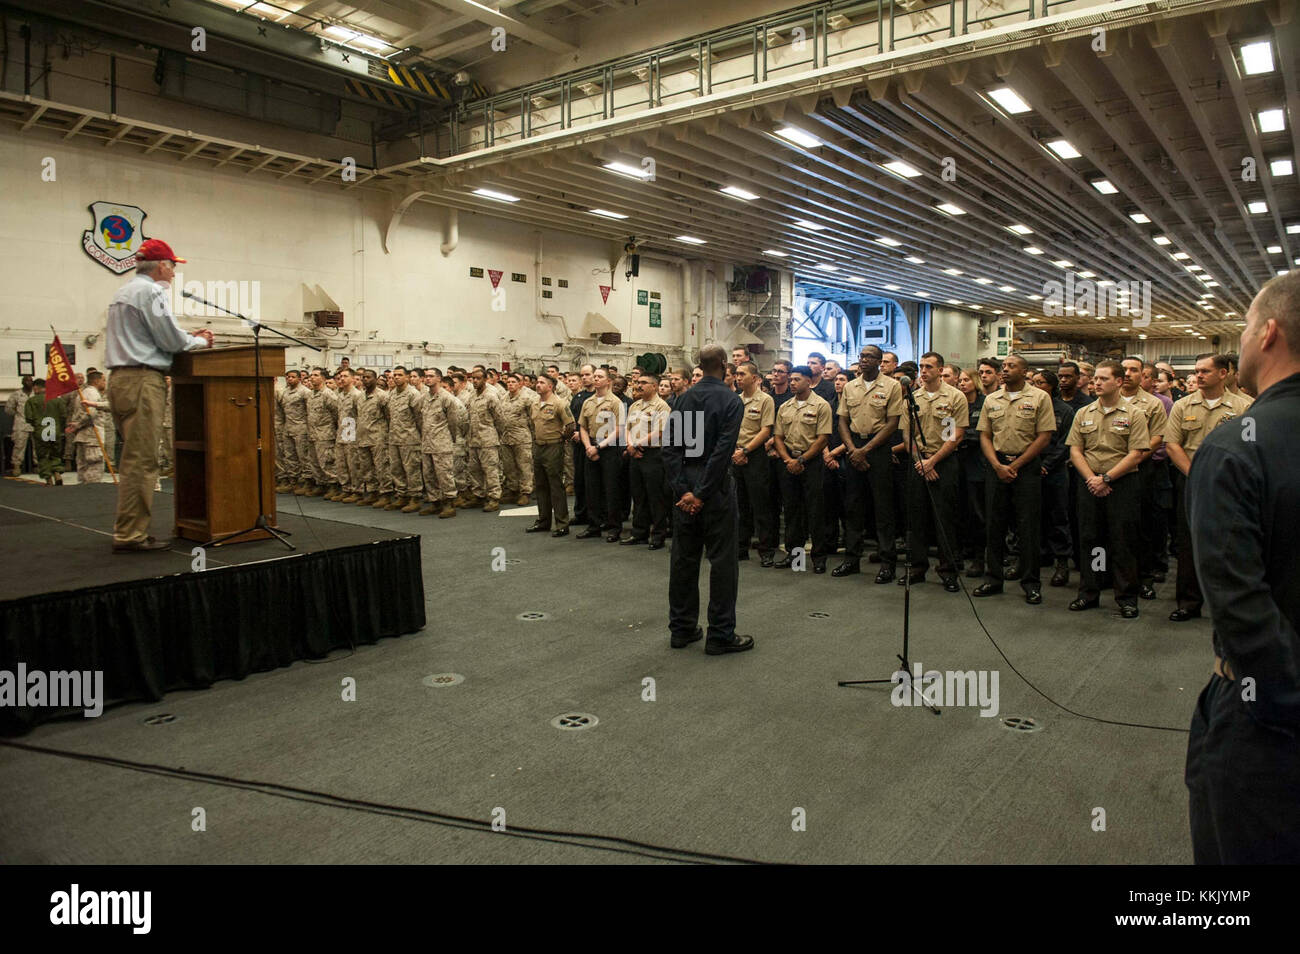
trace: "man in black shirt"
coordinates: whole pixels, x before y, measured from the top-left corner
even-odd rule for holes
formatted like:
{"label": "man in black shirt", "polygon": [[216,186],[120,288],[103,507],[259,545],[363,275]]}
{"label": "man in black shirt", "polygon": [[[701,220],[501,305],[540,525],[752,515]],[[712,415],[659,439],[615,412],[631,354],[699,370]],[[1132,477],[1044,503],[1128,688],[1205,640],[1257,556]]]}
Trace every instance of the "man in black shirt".
{"label": "man in black shirt", "polygon": [[[670,423],[671,431],[663,456],[675,509],[669,590],[671,647],[681,649],[705,635],[698,626],[700,557],[707,552],[710,563],[707,653],[713,655],[753,649],[754,638],[735,634],[735,616],[739,574],[737,544],[738,504],[730,465],[743,417],[743,401],[723,383],[727,352],[719,345],[706,345],[700,353],[701,380],[678,399]],[[687,447],[687,438],[693,435],[695,444]]]}
{"label": "man in black shirt", "polygon": [[1070,361],[1065,361],[1060,364],[1058,373],[1059,385],[1059,399],[1070,406],[1075,411],[1081,410],[1092,402],[1093,398],[1078,389],[1080,377],[1080,369],[1077,363]]}
{"label": "man in black shirt", "polygon": [[818,394],[821,398],[834,406],[836,402],[836,396],[833,379],[825,378],[826,359],[820,352],[811,352],[808,357],[808,366],[812,373],[812,391]]}
{"label": "man in black shirt", "polygon": [[[574,514],[569,525],[585,525],[591,523],[587,507],[585,479],[586,455],[579,430],[575,429],[571,446],[574,465]],[[594,365],[585,364],[580,368],[581,382],[581,389],[573,394],[569,404],[574,421],[578,421],[584,402],[594,395],[593,383]]]}
{"label": "man in black shirt", "polygon": [[1246,413],[1210,432],[1198,447],[1187,478],[1187,503],[1197,575],[1213,617],[1214,673],[1199,697],[1190,732],[1186,769],[1194,860],[1199,864],[1300,864],[1300,553],[1290,532],[1300,517],[1300,449],[1294,437],[1300,430],[1300,271],[1270,280],[1252,302],[1241,338],[1241,384],[1259,397]]}

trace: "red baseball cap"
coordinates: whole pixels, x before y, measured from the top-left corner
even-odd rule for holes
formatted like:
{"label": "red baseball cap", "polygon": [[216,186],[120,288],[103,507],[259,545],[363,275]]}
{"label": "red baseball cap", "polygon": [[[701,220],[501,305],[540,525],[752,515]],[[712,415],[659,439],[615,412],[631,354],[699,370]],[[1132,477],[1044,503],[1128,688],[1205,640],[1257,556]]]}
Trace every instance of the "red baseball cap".
{"label": "red baseball cap", "polygon": [[186,259],[177,257],[169,245],[160,239],[149,239],[144,241],[136,254],[136,259],[146,261],[170,261],[174,263],[186,263]]}

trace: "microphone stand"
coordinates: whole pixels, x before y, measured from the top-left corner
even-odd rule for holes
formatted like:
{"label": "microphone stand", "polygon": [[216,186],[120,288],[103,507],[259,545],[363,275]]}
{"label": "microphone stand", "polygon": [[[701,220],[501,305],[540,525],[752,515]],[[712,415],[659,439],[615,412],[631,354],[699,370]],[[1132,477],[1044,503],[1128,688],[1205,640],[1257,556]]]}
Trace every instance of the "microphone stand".
{"label": "microphone stand", "polygon": [[285,538],[291,533],[272,526],[268,523],[266,514],[262,512],[264,495],[263,460],[263,437],[261,424],[260,333],[263,327],[288,340],[316,351],[323,350],[276,329],[264,325],[259,321],[217,305],[187,291],[182,291],[182,296],[242,320],[252,329],[254,334],[255,380],[254,396],[256,437],[258,515],[253,526],[214,538],[206,542],[203,546],[217,546],[234,538],[259,530],[264,531],[291,550],[297,549]]}
{"label": "microphone stand", "polygon": [[[909,656],[910,631],[911,557],[910,547],[907,546],[904,561],[904,604],[902,637],[903,643],[902,653],[897,656],[902,665],[903,682],[909,686],[919,705],[940,716],[940,709],[926,700],[921,688],[913,681]],[[910,422],[911,452],[910,458],[913,464],[927,459],[925,453],[916,439],[921,433],[918,407],[913,394],[911,380],[904,377],[902,381],[907,414]],[[848,680],[836,682],[838,687],[878,684],[894,684],[897,680],[893,677],[882,679]],[[936,523],[942,535],[941,525],[936,508]],[[927,487],[934,508],[933,491]],[[909,474],[904,479],[911,480]]]}

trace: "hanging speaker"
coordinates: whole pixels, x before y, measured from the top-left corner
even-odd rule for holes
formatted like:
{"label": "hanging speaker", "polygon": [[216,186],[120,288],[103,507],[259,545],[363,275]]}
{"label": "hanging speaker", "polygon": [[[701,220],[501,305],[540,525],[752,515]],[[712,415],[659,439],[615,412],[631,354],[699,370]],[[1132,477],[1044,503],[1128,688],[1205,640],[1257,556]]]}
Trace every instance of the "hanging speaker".
{"label": "hanging speaker", "polygon": [[630,270],[632,277],[639,277],[639,254],[633,254],[630,258]]}

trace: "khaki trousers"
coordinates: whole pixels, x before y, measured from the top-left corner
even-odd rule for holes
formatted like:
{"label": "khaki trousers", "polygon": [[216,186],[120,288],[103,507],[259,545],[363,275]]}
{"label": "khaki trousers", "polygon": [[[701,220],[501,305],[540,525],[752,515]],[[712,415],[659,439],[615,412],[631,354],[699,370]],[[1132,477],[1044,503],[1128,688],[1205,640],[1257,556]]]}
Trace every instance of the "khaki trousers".
{"label": "khaki trousers", "polygon": [[420,497],[423,493],[423,481],[421,471],[421,455],[419,445],[389,444],[389,462],[395,494],[400,497]]}
{"label": "khaki trousers", "polygon": [[531,495],[534,485],[533,456],[533,444],[503,444],[500,449],[500,454],[505,476],[504,485],[507,496],[516,496],[521,493]]}
{"label": "khaki trousers", "polygon": [[567,528],[569,524],[568,502],[563,481],[564,460],[573,460],[566,441],[547,444],[536,444],[533,449],[533,466],[538,505],[537,523],[545,527],[552,527],[558,530]]}
{"label": "khaki trousers", "polygon": [[501,496],[500,463],[498,446],[480,447],[470,446],[468,450],[468,463],[471,491],[477,497],[499,500]]}
{"label": "khaki trousers", "polygon": [[453,500],[457,495],[457,489],[454,470],[454,453],[450,450],[431,453],[425,452],[422,456],[424,485],[426,499],[431,502],[442,500]]}
{"label": "khaki trousers", "polygon": [[158,472],[157,450],[162,433],[166,396],[166,387],[163,372],[139,368],[120,368],[113,371],[110,393],[111,410],[123,447],[119,469],[118,496],[113,538],[115,544],[126,545],[144,542],[149,536],[153,494]]}

